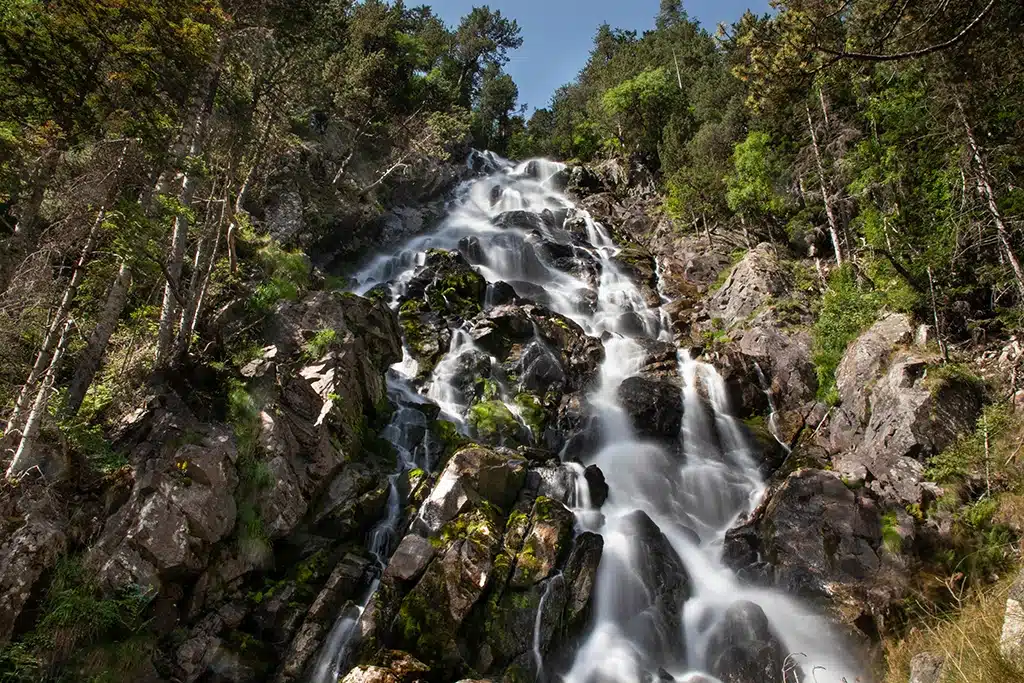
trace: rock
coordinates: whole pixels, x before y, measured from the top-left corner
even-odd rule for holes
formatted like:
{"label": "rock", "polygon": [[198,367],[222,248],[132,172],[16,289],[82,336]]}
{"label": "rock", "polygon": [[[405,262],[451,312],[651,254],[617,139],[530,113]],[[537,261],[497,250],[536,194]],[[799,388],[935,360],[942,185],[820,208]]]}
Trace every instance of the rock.
{"label": "rock", "polygon": [[[840,621],[862,627],[864,615],[881,622],[891,605],[903,599],[908,583],[905,566],[882,556],[880,511],[863,490],[851,491],[835,473],[805,468],[790,474],[767,498],[748,523],[727,532],[724,555],[727,563],[740,572],[757,574],[766,569],[768,582],[789,594],[831,608]],[[769,567],[757,569],[757,557],[772,559]]]}
{"label": "rock", "polygon": [[512,228],[523,230],[527,232],[535,230],[543,230],[544,226],[544,222],[540,215],[530,211],[517,210],[501,213],[492,222],[499,227],[507,229]]}
{"label": "rock", "polygon": [[854,454],[842,461],[847,464],[862,464],[877,481],[872,483],[872,488],[882,495],[904,504],[924,503],[922,483],[926,459],[946,449],[961,434],[972,430],[981,410],[980,384],[957,376],[946,378],[928,378],[928,372],[939,372],[939,368],[930,368],[929,360],[911,355],[897,354],[887,371],[874,385],[870,394],[870,416],[862,442]]}
{"label": "rock", "polygon": [[485,298],[485,305],[488,307],[494,307],[512,303],[514,302],[517,296],[517,290],[511,285],[503,281],[497,281],[488,285],[488,289]]}
{"label": "rock", "polygon": [[552,499],[564,505],[572,505],[575,497],[576,475],[571,469],[563,465],[557,466],[533,468],[527,473],[527,484],[530,489],[536,491],[537,495]]}
{"label": "rock", "polygon": [[751,250],[732,270],[722,287],[714,294],[708,303],[708,311],[713,318],[720,318],[727,328],[748,318],[772,298],[781,296],[789,290],[790,284],[788,275],[776,257],[771,246],[765,243]]}
{"label": "rock", "polygon": [[[608,614],[629,638],[648,644],[644,657],[650,660],[641,665],[648,670],[658,666],[669,667],[680,664],[679,657],[686,650],[679,627],[683,605],[692,593],[691,581],[683,563],[659,528],[644,512],[637,510],[620,519],[614,528],[615,533],[623,535],[632,547],[628,565],[615,568],[615,576],[631,577],[618,586],[618,597]],[[622,563],[626,561],[619,553],[606,555],[604,562]]]}
{"label": "rock", "polygon": [[927,652],[916,654],[911,660],[910,665],[910,674],[909,683],[941,683],[943,678],[945,661],[946,656]]}
{"label": "rock", "polygon": [[658,293],[658,283],[655,258],[648,249],[637,245],[630,245],[620,249],[612,260],[619,268],[638,288],[647,306],[655,308],[661,305],[661,299]]}
{"label": "rock", "polygon": [[173,447],[181,441],[172,433],[150,434],[171,448],[164,457],[150,459],[142,464],[129,500],[107,520],[102,533],[87,555],[87,565],[96,570],[103,584],[113,588],[133,584],[160,590],[164,579],[180,580],[186,576],[197,576],[208,564],[213,546],[231,533],[235,527],[236,505],[233,493],[239,479],[233,466],[238,454],[232,437],[224,427],[209,427],[205,433],[194,432],[192,442]]}
{"label": "rock", "polygon": [[1010,590],[1007,599],[1003,627],[1000,640],[1000,655],[1009,662],[1024,662],[1024,571],[1021,571]]}
{"label": "rock", "polygon": [[348,463],[333,479],[322,497],[319,508],[313,516],[313,521],[322,533],[338,538],[343,538],[367,531],[380,517],[387,499],[388,489],[386,481],[382,481],[382,473],[365,463]]}
{"label": "rock", "polygon": [[341,681],[341,683],[401,683],[400,679],[389,670],[383,667],[371,666],[357,666],[348,673]]}
{"label": "rock", "polygon": [[873,383],[887,365],[893,352],[898,345],[908,344],[912,340],[913,330],[908,316],[901,314],[888,314],[880,319],[849,345],[836,370],[836,386],[841,402],[840,412],[843,419],[832,421],[832,442],[834,451],[842,451],[852,446],[869,418],[868,402],[870,393],[864,390]]}
{"label": "rock", "polygon": [[380,656],[381,663],[402,683],[412,683],[423,678],[430,671],[429,667],[406,652],[395,650],[388,650]]}
{"label": "rock", "polygon": [[41,578],[53,569],[60,557],[64,554],[68,541],[66,531],[61,523],[62,519],[45,501],[44,495],[37,502],[32,495],[26,492],[19,503],[19,513],[24,516],[21,524],[0,543],[0,646],[9,641],[17,621]]}
{"label": "rock", "polygon": [[436,554],[436,548],[425,538],[414,534],[410,534],[404,537],[389,561],[386,571],[389,577],[393,577],[401,581],[414,581],[419,577]]}
{"label": "rock", "polygon": [[653,380],[638,376],[634,376],[623,381],[618,389],[618,396],[638,435],[642,438],[671,441],[678,438],[682,423],[683,409],[681,391],[678,386],[669,382]]}
{"label": "rock", "polygon": [[[817,379],[815,367],[811,359],[811,336],[805,332],[783,334],[777,328],[756,326],[745,332],[738,343],[741,353],[759,364],[774,400],[776,410],[782,412],[801,408],[814,399],[817,391]],[[756,374],[752,379],[757,380]]]}
{"label": "rock", "polygon": [[722,622],[709,638],[707,649],[707,670],[723,683],[785,683],[783,676],[786,656],[783,646],[771,630],[770,624],[762,609],[756,604],[749,602],[737,602],[726,611]]}
{"label": "rock", "polygon": [[483,499],[503,509],[508,509],[525,481],[525,467],[521,460],[510,458],[478,445],[462,449],[452,456],[426,501],[422,506],[414,525],[431,535],[438,534],[444,525]]}
{"label": "rock", "polygon": [[591,505],[596,509],[601,507],[607,499],[609,491],[603,472],[599,469],[597,465],[589,465],[584,472],[584,476],[589,490],[591,501]]}
{"label": "rock", "polygon": [[467,319],[481,311],[487,284],[484,278],[474,270],[459,252],[433,249],[427,252],[424,265],[419,268],[407,285],[405,301],[418,299],[429,310],[446,318]]}
{"label": "rock", "polygon": [[509,584],[512,588],[527,588],[548,578],[568,550],[571,539],[575,520],[573,514],[559,502],[539,495],[534,504],[531,516],[532,524],[523,544],[523,548],[516,557],[515,568]]}
{"label": "rock", "polygon": [[569,631],[582,629],[586,625],[593,590],[596,583],[598,569],[602,556],[604,539],[600,535],[590,532],[583,532],[575,538],[563,572],[566,584],[569,588],[569,593],[565,608],[564,623]]}
{"label": "rock", "polygon": [[578,199],[584,198],[589,195],[604,191],[605,189],[602,179],[587,166],[580,165],[571,167],[568,173],[568,179],[566,185],[566,192],[570,195]]}

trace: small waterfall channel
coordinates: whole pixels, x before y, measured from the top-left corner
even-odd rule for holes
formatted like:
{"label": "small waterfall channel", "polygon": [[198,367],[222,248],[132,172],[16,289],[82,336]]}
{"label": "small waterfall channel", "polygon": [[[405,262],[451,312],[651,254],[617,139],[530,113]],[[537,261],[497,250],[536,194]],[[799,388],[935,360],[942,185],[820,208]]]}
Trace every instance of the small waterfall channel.
{"label": "small waterfall channel", "polygon": [[[856,680],[858,674],[824,620],[783,594],[742,584],[720,559],[726,530],[754,510],[766,489],[743,428],[730,412],[725,384],[715,367],[692,358],[687,348],[678,348],[679,399],[684,411],[676,449],[639,437],[619,398],[619,386],[642,369],[647,354],[645,340],[674,341],[661,306],[651,306],[614,258],[621,252],[607,230],[556,188],[555,179],[565,166],[541,159],[514,165],[489,153],[474,153],[470,163],[487,171],[461,186],[451,212],[438,228],[372,260],[355,276],[359,295],[384,282],[391,286],[394,308],[430,249],[460,250],[489,284],[485,309],[493,303],[492,286],[508,282],[522,299],[531,299],[576,322],[589,336],[602,340],[605,353],[590,399],[599,429],[597,444],[578,462],[564,463],[577,480],[574,508],[578,529],[597,532],[605,538],[589,629],[570,664],[552,672],[535,644],[536,678],[571,683],[637,683],[660,680],[716,682],[709,674],[708,645],[721,631],[728,610],[740,600],[760,606],[786,653],[801,653],[800,666],[820,683]],[[409,355],[391,370],[388,393],[398,408],[383,435],[399,453],[399,469],[391,478],[387,514],[368,539],[380,576],[394,548],[403,505],[396,481],[405,469],[431,466],[429,447],[423,437],[423,413],[414,404],[430,401],[465,433],[470,400],[453,381],[456,374],[487,358],[464,329],[452,329],[449,350],[417,389],[417,364]],[[654,605],[663,587],[652,581],[633,526],[636,511],[643,511],[665,536],[689,577],[689,596],[675,621],[653,618]],[[360,613],[340,615],[319,657],[312,683],[333,683],[345,674],[346,648]],[[593,509],[583,477],[584,465],[597,464],[605,475],[610,495],[599,511]],[[538,232],[566,254],[563,268],[538,259],[533,243]],[[498,217],[507,212],[528,212],[530,229],[500,224]],[[526,425],[521,411],[502,386],[494,387],[495,395]],[[583,262],[597,265],[596,273],[573,267]],[[548,578],[548,589],[563,576]],[[378,583],[370,584],[368,601]],[[571,237],[567,217],[574,221]]]}

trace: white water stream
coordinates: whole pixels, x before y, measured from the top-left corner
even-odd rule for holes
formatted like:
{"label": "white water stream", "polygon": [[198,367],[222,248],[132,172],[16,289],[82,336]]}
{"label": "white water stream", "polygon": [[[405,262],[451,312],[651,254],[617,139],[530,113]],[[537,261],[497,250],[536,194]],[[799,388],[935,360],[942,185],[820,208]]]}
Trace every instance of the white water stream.
{"label": "white water stream", "polygon": [[[356,275],[358,294],[382,283],[390,283],[396,302],[430,248],[458,249],[461,241],[464,253],[488,282],[507,281],[525,298],[543,297],[545,306],[577,322],[587,334],[603,340],[606,356],[590,403],[596,409],[601,432],[600,448],[586,456],[585,464],[597,463],[606,477],[610,494],[599,515],[592,509],[579,463],[567,463],[579,482],[575,501],[578,527],[603,534],[604,554],[598,573],[592,623],[569,671],[546,672],[536,633],[534,655],[538,674],[549,680],[559,674],[566,683],[639,683],[657,679],[666,672],[677,680],[697,680],[708,665],[705,654],[726,610],[741,599],[761,606],[787,653],[800,653],[803,671],[814,671],[818,683],[856,681],[858,672],[846,662],[842,646],[832,637],[825,621],[790,598],[764,589],[743,586],[720,560],[725,532],[756,506],[764,492],[764,483],[739,424],[730,414],[724,381],[712,366],[693,360],[684,348],[679,351],[680,399],[684,408],[680,453],[638,438],[617,396],[620,383],[640,370],[646,356],[637,336],[672,341],[660,308],[651,308],[612,258],[619,252],[605,228],[584,214],[586,239],[573,238],[561,226],[571,201],[552,186],[552,179],[564,167],[541,160],[515,165],[489,154],[478,155],[475,161],[489,167],[489,175],[467,182],[460,190],[455,207],[435,232],[415,238],[394,253],[377,257]],[[628,514],[642,509],[661,529],[691,576],[692,595],[672,633],[654,633],[643,617],[661,586],[644,585],[632,568],[638,551],[636,540],[622,525]],[[439,406],[444,417],[464,427],[469,401],[451,381],[467,354],[481,354],[463,330],[453,330],[450,352],[436,367],[424,394]],[[417,420],[411,407],[399,410],[384,436],[399,447],[400,470],[391,481],[394,500],[389,502],[387,518],[375,530],[370,541],[382,571],[393,545],[400,504],[394,479],[417,459],[409,443],[410,426],[402,420]],[[314,683],[335,682],[357,614],[342,615],[322,653]],[[415,362],[408,357],[392,369],[391,394],[400,404],[423,398],[414,397],[408,380],[416,374]],[[537,233],[575,254],[577,268],[557,269],[537,256]],[[535,218],[532,226],[497,225],[494,219],[506,211],[529,211]],[[685,643],[679,651],[665,651],[664,643]],[[586,264],[597,265],[598,273],[588,275]]]}

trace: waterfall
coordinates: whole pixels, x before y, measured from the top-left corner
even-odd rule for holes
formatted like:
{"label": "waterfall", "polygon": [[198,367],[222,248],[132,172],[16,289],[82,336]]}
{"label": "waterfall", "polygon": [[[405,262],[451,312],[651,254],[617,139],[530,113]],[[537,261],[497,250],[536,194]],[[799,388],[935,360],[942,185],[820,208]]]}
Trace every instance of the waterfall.
{"label": "waterfall", "polygon": [[[822,683],[858,678],[824,619],[778,592],[742,585],[720,559],[726,530],[751,512],[765,492],[765,485],[741,426],[731,413],[723,380],[713,366],[694,360],[685,347],[678,350],[679,399],[684,417],[675,447],[638,437],[617,392],[624,380],[641,373],[647,354],[645,342],[674,340],[663,306],[651,307],[614,258],[621,252],[608,230],[557,189],[554,182],[564,166],[540,159],[516,165],[489,153],[473,153],[470,166],[485,173],[460,186],[452,210],[436,231],[414,238],[392,253],[376,257],[355,275],[357,294],[388,283],[398,299],[430,249],[460,250],[488,283],[485,308],[495,302],[494,282],[506,282],[524,299],[543,297],[544,305],[579,325],[587,335],[603,340],[605,355],[588,401],[596,412],[600,446],[578,463],[567,463],[578,483],[573,503],[578,529],[594,530],[604,536],[604,552],[598,572],[590,627],[568,669],[558,672],[566,683],[642,682],[670,677],[709,681],[707,648],[730,606],[741,600],[760,606],[786,652],[807,655],[800,664]],[[661,588],[641,569],[656,560],[645,556],[635,531],[638,510],[656,525],[688,575],[689,593],[680,613],[653,620],[652,610]],[[467,327],[452,330],[450,347],[420,391],[440,407],[444,417],[465,428],[470,399],[455,379],[482,353],[471,340]],[[399,510],[396,490],[395,505],[369,539],[382,571],[386,565]],[[584,465],[599,465],[609,486],[609,496],[598,515],[592,508],[584,479]],[[408,402],[409,382],[418,370],[408,357],[394,368],[392,395]],[[342,615],[327,673],[337,676],[352,615]],[[411,417],[399,410],[385,437],[397,444],[405,430],[400,421]],[[542,600],[536,616],[534,656],[539,675],[544,661],[539,639]],[[557,244],[564,255],[555,262],[538,257],[538,244]],[[412,462],[400,447],[399,473]],[[563,223],[571,210],[575,227],[572,236]],[[500,224],[505,212],[527,212]],[[659,283],[661,304],[668,303]]]}

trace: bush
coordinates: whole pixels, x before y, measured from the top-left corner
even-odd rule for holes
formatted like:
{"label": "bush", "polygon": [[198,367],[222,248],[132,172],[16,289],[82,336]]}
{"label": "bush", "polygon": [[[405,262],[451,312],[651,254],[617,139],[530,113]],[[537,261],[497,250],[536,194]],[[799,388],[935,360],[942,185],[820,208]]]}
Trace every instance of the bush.
{"label": "bush", "polygon": [[882,304],[882,294],[859,287],[850,266],[844,266],[833,273],[829,281],[829,286],[823,297],[820,312],[813,328],[814,361],[818,379],[818,397],[832,406],[839,401],[835,383],[835,371],[849,344],[876,319]]}
{"label": "bush", "polygon": [[312,362],[322,358],[337,340],[337,332],[333,329],[328,328],[319,330],[303,347],[303,358],[307,361]]}

